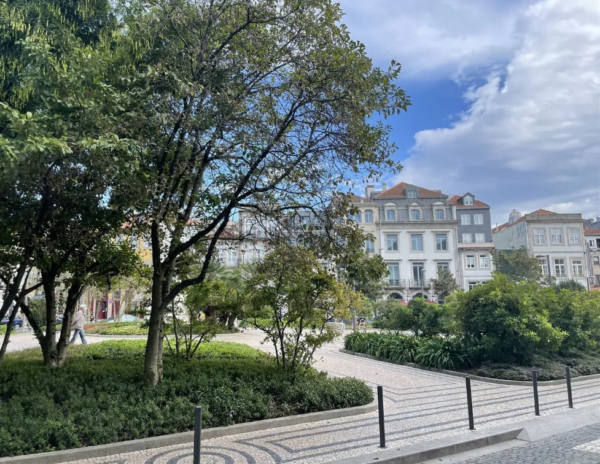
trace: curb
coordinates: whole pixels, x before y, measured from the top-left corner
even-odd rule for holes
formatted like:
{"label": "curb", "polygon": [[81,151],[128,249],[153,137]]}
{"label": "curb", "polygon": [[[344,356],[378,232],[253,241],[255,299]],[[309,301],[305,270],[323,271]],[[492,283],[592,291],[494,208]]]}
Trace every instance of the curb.
{"label": "curb", "polygon": [[[386,363],[405,366],[409,367],[448,375],[463,378],[469,378],[476,381],[497,384],[515,386],[532,386],[532,381],[518,381],[477,376],[459,372],[439,369],[427,367],[412,363],[398,363],[387,360],[383,360],[374,356],[342,349],[338,350],[342,353],[374,360]],[[538,385],[543,386],[562,385],[566,384],[566,379],[558,379],[560,380],[538,381]],[[593,375],[573,377],[571,379],[572,383],[595,379],[600,379],[600,374],[593,374]]]}
{"label": "curb", "polygon": [[509,430],[494,433],[476,432],[470,432],[471,436],[467,438],[461,437],[453,437],[436,440],[432,442],[425,442],[394,449],[383,450],[379,452],[333,461],[327,464],[366,464],[370,463],[385,464],[415,464],[452,455],[490,446],[517,439],[523,428],[514,428]]}
{"label": "curb", "polygon": [[[175,445],[192,443],[194,439],[194,431],[140,439],[81,448],[20,456],[0,458],[0,464],[55,464],[78,460],[102,457]],[[366,405],[298,415],[245,423],[227,426],[202,429],[202,440],[290,426],[306,423],[329,420],[370,413],[377,410],[378,406],[376,400]]]}

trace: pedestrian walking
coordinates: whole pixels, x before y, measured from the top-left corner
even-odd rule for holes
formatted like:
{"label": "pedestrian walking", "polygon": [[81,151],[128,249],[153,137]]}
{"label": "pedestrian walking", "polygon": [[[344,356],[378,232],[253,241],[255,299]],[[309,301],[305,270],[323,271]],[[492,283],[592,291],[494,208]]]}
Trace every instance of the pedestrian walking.
{"label": "pedestrian walking", "polygon": [[85,319],[83,309],[81,306],[74,318],[72,325],[74,332],[69,344],[73,344],[78,334],[80,336],[82,344],[87,344],[84,333],[84,327]]}

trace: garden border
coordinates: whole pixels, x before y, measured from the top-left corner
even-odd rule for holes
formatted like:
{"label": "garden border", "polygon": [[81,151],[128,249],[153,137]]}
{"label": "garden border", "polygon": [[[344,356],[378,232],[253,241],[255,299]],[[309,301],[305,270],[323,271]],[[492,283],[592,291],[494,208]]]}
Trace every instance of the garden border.
{"label": "garden border", "polygon": [[[191,444],[194,439],[194,431],[180,433],[113,443],[80,448],[19,456],[0,458],[0,464],[55,464],[84,459],[97,458],[126,453],[183,444]],[[367,405],[297,415],[244,423],[228,426],[208,428],[202,430],[202,440],[285,427],[306,423],[329,420],[370,413],[377,410],[378,406],[375,400]]]}
{"label": "garden border", "polygon": [[[405,366],[444,374],[457,377],[465,378],[469,378],[476,381],[505,385],[520,386],[531,386],[533,381],[521,381],[502,379],[498,379],[487,377],[477,376],[460,372],[432,368],[412,363],[398,363],[391,361],[381,359],[371,355],[355,352],[341,348],[340,352],[347,354],[366,358],[386,363]],[[600,379],[600,374],[592,374],[594,375],[571,377],[572,383],[595,379]],[[566,379],[558,379],[560,380],[538,381],[537,384],[543,386],[562,385],[566,383]]]}

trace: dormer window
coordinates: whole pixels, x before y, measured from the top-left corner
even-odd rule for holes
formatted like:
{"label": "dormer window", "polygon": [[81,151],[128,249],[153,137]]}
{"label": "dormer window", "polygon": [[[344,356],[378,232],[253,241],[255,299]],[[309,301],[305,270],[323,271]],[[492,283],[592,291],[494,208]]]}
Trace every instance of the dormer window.
{"label": "dormer window", "polygon": [[471,196],[466,196],[463,201],[464,205],[472,205],[474,204],[473,199]]}
{"label": "dormer window", "polygon": [[415,190],[410,190],[408,191],[407,192],[407,197],[410,198],[417,198],[417,191]]}
{"label": "dormer window", "polygon": [[411,220],[414,221],[420,221],[420,210],[416,209],[412,209],[411,212]]}

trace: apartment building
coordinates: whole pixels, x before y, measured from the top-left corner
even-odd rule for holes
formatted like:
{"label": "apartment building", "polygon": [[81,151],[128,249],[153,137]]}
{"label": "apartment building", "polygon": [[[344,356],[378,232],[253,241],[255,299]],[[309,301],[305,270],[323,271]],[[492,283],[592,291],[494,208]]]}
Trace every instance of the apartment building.
{"label": "apartment building", "polygon": [[353,218],[371,238],[366,240],[365,246],[368,253],[379,253],[388,264],[387,297],[407,301],[419,296],[429,299],[437,299],[431,288],[431,279],[437,278],[438,270],[446,268],[456,276],[460,273],[457,240],[457,231],[458,225],[456,205],[449,201],[449,197],[438,190],[432,190],[402,182],[388,189],[384,183],[381,190],[376,190],[374,185],[367,185],[364,197],[353,195],[351,200],[357,211]]}
{"label": "apartment building", "polygon": [[[589,272],[590,283],[592,287],[596,287],[600,288],[600,229],[588,228],[583,230],[586,243],[587,261]],[[600,227],[600,222],[598,224]]]}
{"label": "apartment building", "polygon": [[586,259],[586,244],[584,239],[583,226],[584,222],[581,214],[561,214],[542,209],[523,215],[514,209],[510,214],[508,222],[493,229],[493,241],[497,250],[509,251],[525,247],[530,255],[538,258],[543,274],[557,281],[574,279],[589,289],[588,274]]}
{"label": "apartment building", "polygon": [[481,283],[491,280],[493,276],[493,262],[492,257],[494,249],[492,234],[490,206],[479,200],[472,194],[468,192],[461,196],[455,195],[449,199],[450,203],[455,205],[458,223],[457,237],[458,241],[458,251],[460,271],[458,275],[462,289],[468,290]]}

